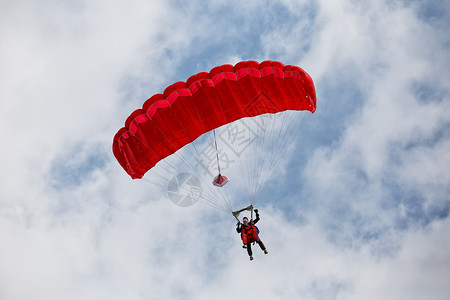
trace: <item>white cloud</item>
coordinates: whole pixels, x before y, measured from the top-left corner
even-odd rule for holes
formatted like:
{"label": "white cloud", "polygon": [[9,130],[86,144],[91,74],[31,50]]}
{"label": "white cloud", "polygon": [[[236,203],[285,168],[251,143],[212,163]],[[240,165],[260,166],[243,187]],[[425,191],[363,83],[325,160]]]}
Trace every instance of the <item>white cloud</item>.
{"label": "white cloud", "polygon": [[[313,27],[311,46],[302,58],[316,82],[320,100],[315,118],[322,118],[313,124],[339,134],[333,144],[328,144],[316,150],[305,171],[304,184],[308,189],[303,195],[327,211],[326,216],[342,215],[338,221],[350,222],[353,228],[354,217],[376,219],[372,227],[395,225],[398,203],[409,201],[408,186],[418,193],[421,203],[437,202],[444,215],[448,206],[446,172],[445,168],[433,167],[438,159],[445,162],[449,149],[446,140],[448,135],[449,105],[448,73],[445,67],[449,62],[447,40],[443,29],[429,24],[417,17],[418,9],[416,4],[405,5],[401,3],[324,1],[318,2],[317,14],[311,19],[315,26],[307,25],[304,18],[300,19],[294,28]],[[304,30],[298,30],[275,40],[274,44],[293,44],[302,37]],[[287,57],[298,57],[297,47],[288,47],[281,56]],[[329,118],[341,120],[343,131],[337,132]],[[333,116],[330,111],[342,112],[338,106],[350,108],[346,115]],[[358,97],[346,98],[348,88],[359,90]],[[429,85],[431,90],[441,91],[430,95],[426,92]],[[335,82],[336,89],[328,90],[330,82]],[[396,186],[395,191],[398,195],[392,193],[390,185]],[[425,173],[418,170],[431,170]]]}
{"label": "white cloud", "polygon": [[402,246],[398,253],[393,257],[379,259],[375,260],[363,258],[361,262],[366,266],[362,269],[360,263],[357,267],[353,262],[350,272],[352,273],[358,270],[358,275],[351,278],[359,278],[353,285],[353,291],[347,295],[346,299],[359,299],[363,298],[368,299],[397,299],[401,298],[416,299],[424,299],[430,297],[434,299],[447,299],[449,291],[446,285],[445,279],[448,275],[450,260],[449,254],[446,250],[450,242],[446,233],[449,229],[450,222],[447,220],[434,222],[424,229],[416,232],[410,232],[403,237]]}

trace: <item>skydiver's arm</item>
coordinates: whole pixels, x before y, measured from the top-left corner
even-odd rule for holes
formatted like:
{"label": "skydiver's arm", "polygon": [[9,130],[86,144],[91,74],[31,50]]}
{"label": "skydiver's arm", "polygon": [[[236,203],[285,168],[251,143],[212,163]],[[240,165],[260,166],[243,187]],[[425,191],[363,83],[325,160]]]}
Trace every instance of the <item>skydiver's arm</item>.
{"label": "skydiver's arm", "polygon": [[241,223],[239,221],[236,226],[236,231],[239,233],[241,233],[242,229]]}
{"label": "skydiver's arm", "polygon": [[260,219],[259,214],[260,213],[256,212],[256,217],[254,221],[253,220],[253,224],[256,224]]}

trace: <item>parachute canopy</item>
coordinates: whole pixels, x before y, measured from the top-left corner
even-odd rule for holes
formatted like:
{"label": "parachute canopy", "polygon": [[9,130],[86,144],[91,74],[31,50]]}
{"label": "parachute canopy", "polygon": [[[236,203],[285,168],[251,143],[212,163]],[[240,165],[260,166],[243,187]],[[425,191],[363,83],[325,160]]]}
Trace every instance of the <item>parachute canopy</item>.
{"label": "parachute canopy", "polygon": [[203,72],[192,76],[185,82],[178,82],[166,88],[162,94],[155,94],[145,102],[141,108],[134,111],[127,119],[124,127],[120,129],[114,137],[113,144],[113,153],[120,164],[133,179],[141,178],[160,161],[192,142],[205,133],[224,125],[244,118],[253,117],[265,114],[272,114],[289,110],[306,110],[312,112],[316,111],[316,97],[314,85],[310,76],[302,69],[296,66],[287,65],[274,61],[266,61],[259,63],[255,61],[243,61],[234,65],[224,65],[213,68],[209,73]]}

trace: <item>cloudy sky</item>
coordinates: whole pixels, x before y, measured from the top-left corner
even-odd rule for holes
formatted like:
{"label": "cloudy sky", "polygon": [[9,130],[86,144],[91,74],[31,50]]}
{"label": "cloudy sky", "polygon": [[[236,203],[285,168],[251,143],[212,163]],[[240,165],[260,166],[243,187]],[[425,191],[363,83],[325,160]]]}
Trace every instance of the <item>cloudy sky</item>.
{"label": "cloudy sky", "polygon": [[[265,299],[449,299],[450,255],[450,51],[450,3],[446,1],[353,1],[347,0],[289,1],[157,1],[132,0],[126,1],[22,1],[0,1],[0,223],[0,299],[230,299],[255,297]],[[314,78],[318,99],[317,112],[305,118],[293,152],[285,158],[279,179],[265,187],[263,199],[259,200],[261,237],[269,249],[269,256],[255,249],[255,260],[250,263],[235,231],[232,216],[199,204],[186,209],[171,204],[165,191],[141,180],[131,180],[115,160],[111,150],[112,138],[129,114],[153,94],[160,92],[168,85],[215,66],[250,59],[260,61],[270,59],[301,66]]]}

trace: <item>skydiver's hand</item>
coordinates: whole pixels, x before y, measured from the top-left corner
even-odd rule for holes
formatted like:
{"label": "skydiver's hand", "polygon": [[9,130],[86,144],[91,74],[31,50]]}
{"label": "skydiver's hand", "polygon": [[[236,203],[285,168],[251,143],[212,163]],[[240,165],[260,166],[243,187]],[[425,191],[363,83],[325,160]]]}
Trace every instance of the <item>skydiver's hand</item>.
{"label": "skydiver's hand", "polygon": [[240,221],[238,221],[236,225],[238,228],[240,224]]}
{"label": "skydiver's hand", "polygon": [[255,209],[254,212],[258,214],[258,209]]}

